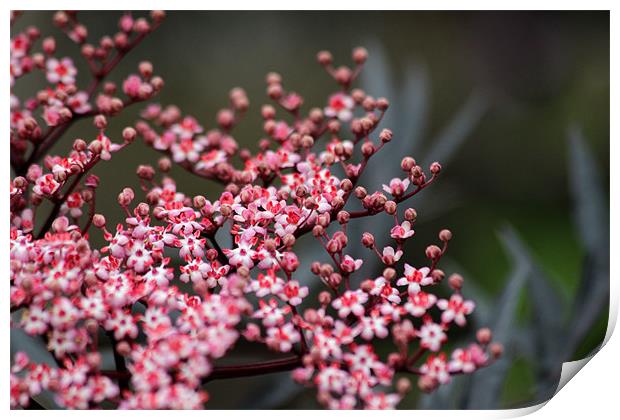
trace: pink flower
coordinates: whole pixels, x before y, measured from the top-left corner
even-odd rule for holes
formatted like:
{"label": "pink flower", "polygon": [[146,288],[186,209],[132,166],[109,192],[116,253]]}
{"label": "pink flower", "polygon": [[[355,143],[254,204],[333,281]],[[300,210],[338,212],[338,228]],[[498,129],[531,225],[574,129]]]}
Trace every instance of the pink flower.
{"label": "pink flower", "polygon": [[442,353],[438,355],[430,355],[427,359],[425,363],[420,367],[420,372],[425,376],[439,383],[444,384],[450,382],[450,375],[448,370],[448,366],[445,354]]}
{"label": "pink flower", "polygon": [[123,92],[131,98],[136,98],[140,96],[140,89],[142,85],[142,79],[137,75],[134,74],[127,77],[123,83]]}
{"label": "pink flower", "polygon": [[422,347],[434,352],[438,351],[443,343],[448,339],[441,325],[434,323],[430,320],[426,320],[417,333],[420,340],[420,344]]}
{"label": "pink flower", "polygon": [[351,273],[357,270],[361,267],[363,263],[362,259],[356,259],[354,260],[351,256],[347,255],[345,255],[341,263],[341,268],[344,272]]}
{"label": "pink flower", "polygon": [[399,261],[403,254],[402,250],[395,251],[393,247],[389,246],[383,248],[382,255],[382,259],[384,263],[388,265],[392,265],[397,262]]}
{"label": "pink flower", "polygon": [[374,281],[374,285],[370,292],[371,295],[378,296],[390,302],[397,304],[401,302],[398,289],[394,288],[390,285],[390,282],[383,277],[379,277]]}
{"label": "pink flower", "polygon": [[437,302],[437,307],[443,311],[442,316],[442,322],[447,323],[454,321],[457,325],[462,326],[466,325],[466,320],[465,316],[471,314],[475,307],[474,302],[467,300],[463,300],[463,297],[459,294],[453,294],[450,298],[450,300],[442,299]]}
{"label": "pink flower", "polygon": [[287,282],[284,286],[283,290],[279,293],[280,298],[287,302],[291,305],[295,306],[299,305],[302,301],[308,294],[308,287],[304,286],[300,287],[298,281],[292,280]]}
{"label": "pink flower", "polygon": [[336,299],[332,302],[332,306],[337,310],[340,318],[346,318],[351,313],[357,316],[360,316],[364,314],[364,308],[363,304],[367,302],[368,298],[367,294],[360,290],[356,290],[354,291],[345,291],[342,296]]}
{"label": "pink flower", "polygon": [[269,347],[277,351],[285,353],[291,351],[293,344],[294,344],[300,341],[301,337],[299,333],[295,328],[292,323],[287,323],[279,327],[272,327],[267,329],[267,335],[266,342]]}
{"label": "pink flower", "polygon": [[352,111],[354,107],[354,103],[353,99],[349,96],[345,94],[341,93],[336,93],[329,97],[327,108],[326,106],[323,113],[330,118],[337,118],[345,122],[350,121],[353,115]]}
{"label": "pink flower", "polygon": [[195,134],[199,134],[203,131],[203,127],[199,124],[195,118],[190,116],[187,116],[182,119],[182,121],[172,126],[172,131],[179,136],[182,140],[187,139],[191,139]]}
{"label": "pink flower", "polygon": [[79,91],[67,99],[67,104],[75,114],[84,114],[90,111],[92,107],[88,101],[88,94],[83,91]]}
{"label": "pink flower", "polygon": [[[404,361],[418,359],[418,350],[437,352],[448,342],[447,331],[464,324],[475,305],[460,295],[461,285],[450,284],[459,292],[443,300],[421,289],[435,284],[430,268],[405,265],[401,279],[396,274],[404,240],[413,236],[412,211],[403,209],[409,187],[415,177],[418,192],[430,185],[410,157],[400,164],[410,178],[395,178],[378,191],[363,183],[370,144],[385,143],[393,137],[387,128],[379,133],[387,101],[370,97],[358,90],[347,93],[367,55],[362,48],[353,53],[356,69],[332,68],[329,53],[319,53],[319,60],[342,89],[330,95],[324,111],[301,112],[302,95],[285,91],[276,73],[268,75],[269,95],[279,107],[262,106],[263,132],[256,148],[236,141],[231,130],[248,109],[248,98],[239,87],[229,93],[229,103],[218,113],[217,128],[206,131],[197,119],[182,113],[175,105],[148,104],[135,125],[117,131],[115,84],[103,83],[93,96],[75,86],[77,72],[70,58],[56,59],[54,39],[43,38],[42,55],[29,52],[39,32],[33,27],[11,39],[11,86],[44,63],[48,87],[36,88],[36,98],[18,98],[19,88],[10,97],[11,161],[16,177],[10,181],[10,301],[13,327],[44,341],[57,364],[38,363],[23,352],[16,353],[10,372],[11,407],[26,407],[40,393],[50,393],[59,407],[73,409],[112,407],[122,409],[200,409],[209,398],[204,386],[214,371],[221,377],[293,367],[289,360],[258,360],[246,368],[213,368],[243,339],[284,354],[295,364],[292,376],[296,381],[316,388],[320,403],[331,409],[394,409],[404,395],[400,375],[406,375]],[[426,392],[450,380],[450,374],[473,372],[495,360],[485,343],[452,350],[449,363],[444,354],[431,355],[418,367],[410,362],[411,374],[421,374],[419,385]],[[164,156],[155,163],[144,161],[137,169],[136,190],[127,186],[109,198],[97,166],[128,146],[136,137]],[[121,80],[126,103],[148,101],[164,84],[143,61],[137,74],[110,76],[110,80]],[[66,30],[105,78],[118,51],[106,59],[98,46],[90,58],[86,27],[69,12]],[[132,42],[158,26],[162,11],[136,20],[128,11],[119,21],[120,32],[112,37],[115,43]],[[363,236],[362,245],[380,258],[369,279],[360,273],[365,257],[346,253],[356,249],[352,222],[360,217],[374,228]],[[56,128],[76,116],[95,116],[91,141],[60,137]],[[174,164],[219,186],[215,194],[201,183],[177,186]],[[395,227],[381,232],[370,217],[385,211],[396,218]],[[101,358],[106,347],[125,365],[121,373]],[[59,151],[57,139],[69,145],[63,155],[46,155],[37,143]],[[303,251],[310,241],[329,254],[320,257]],[[102,214],[105,199],[118,203],[118,213]],[[376,248],[388,238],[397,245]],[[361,118],[350,122],[358,105]],[[384,208],[382,204],[389,195],[394,199]],[[433,164],[430,170],[435,176],[440,166]],[[122,140],[112,142],[109,130]],[[487,343],[482,332],[477,341]]]}
{"label": "pink flower", "polygon": [[408,293],[412,295],[419,292],[421,286],[425,286],[433,284],[433,279],[429,276],[430,270],[428,267],[423,267],[419,269],[415,269],[415,268],[406,263],[404,265],[405,270],[404,271],[405,277],[399,278],[396,284],[399,286],[408,286]]}
{"label": "pink flower", "polygon": [[253,249],[251,244],[246,242],[240,242],[236,248],[223,250],[224,254],[228,257],[230,264],[237,267],[244,266],[251,269],[254,265],[254,260],[257,255],[256,251]]}
{"label": "pink flower", "polygon": [[49,58],[46,63],[47,73],[46,71],[47,80],[51,83],[56,83],[71,84],[75,83],[75,78],[77,71],[71,58],[65,57],[60,60],[53,58]]}
{"label": "pink flower", "polygon": [[392,238],[397,239],[406,239],[414,235],[414,231],[411,227],[411,223],[409,221],[405,221],[401,224],[393,227],[390,232]]}
{"label": "pink flower", "polygon": [[53,174],[47,174],[38,178],[33,189],[34,192],[39,195],[44,195],[51,196],[60,188],[61,184],[55,180]]}
{"label": "pink flower", "polygon": [[52,127],[56,126],[61,123],[62,119],[59,106],[45,106],[44,109],[43,118],[48,126]]}
{"label": "pink flower", "polygon": [[409,186],[411,182],[406,178],[402,180],[398,178],[394,178],[390,181],[389,186],[385,184],[382,185],[384,191],[394,196],[394,197],[398,197],[402,196]]}
{"label": "pink flower", "polygon": [[368,316],[364,316],[360,317],[360,323],[358,327],[360,334],[360,336],[366,340],[370,340],[374,337],[381,338],[387,337],[389,332],[387,328],[388,322],[385,316],[381,315],[379,311],[374,311]]}
{"label": "pink flower", "polygon": [[408,302],[404,306],[405,310],[415,317],[420,317],[426,314],[427,310],[433,306],[437,300],[436,296],[432,294],[429,294],[421,291],[414,294],[409,294]]}

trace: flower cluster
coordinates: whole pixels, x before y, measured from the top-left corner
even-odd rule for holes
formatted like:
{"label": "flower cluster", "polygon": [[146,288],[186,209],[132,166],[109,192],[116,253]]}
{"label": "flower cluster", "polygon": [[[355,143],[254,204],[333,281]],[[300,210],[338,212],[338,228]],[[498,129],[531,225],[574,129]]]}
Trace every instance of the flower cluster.
{"label": "flower cluster", "polygon": [[[439,232],[439,244],[426,247],[426,263],[417,265],[404,258],[405,243],[414,237],[417,212],[405,203],[436,180],[442,170],[438,162],[423,170],[411,156],[401,159],[402,178],[387,180],[381,191],[369,191],[358,183],[366,167],[394,135],[380,124],[390,102],[352,87],[368,56],[364,48],[356,48],[352,55],[354,67],[335,67],[330,52],[319,52],[318,62],[339,87],[321,106],[305,110],[302,95],[285,89],[281,75],[267,75],[267,94],[273,104],[262,106],[263,134],[257,154],[241,147],[232,134],[250,106],[245,92],[237,87],[230,92],[228,105],[217,114],[217,126],[210,130],[175,106],[147,105],[135,126],[123,129],[121,142],[111,141],[107,120],[133,103],[150,99],[164,84],[146,61],[122,83],[123,100],[115,96],[116,84],[103,81],[119,60],[163,20],[163,12],[151,12],[151,21],[126,14],[119,19],[119,33],[102,38],[97,46],[87,43],[88,32],[75,13],[59,12],[53,21],[78,45],[94,77],[91,86],[81,91],[76,85],[77,70],[71,58],[56,57],[53,37],[42,40],[42,53],[31,52],[40,34],[33,27],[14,36],[11,43],[11,84],[30,71],[43,70],[50,85],[25,102],[11,96],[11,163],[17,176],[11,180],[11,297],[12,327],[43,338],[57,365],[33,362],[25,352],[15,353],[11,376],[11,403],[13,407],[37,404],[36,396],[45,390],[53,392],[58,406],[77,409],[98,408],[105,402],[122,409],[202,408],[209,397],[202,385],[211,380],[288,370],[297,382],[316,388],[318,401],[329,409],[394,409],[412,386],[409,377],[416,375],[418,388],[429,393],[455,375],[470,373],[491,363],[503,351],[488,329],[479,330],[473,343],[463,347],[446,346],[450,331],[465,325],[476,304],[462,296],[463,280],[457,273],[447,277],[448,288],[441,286],[446,274],[437,267],[453,235],[447,229]],[[142,192],[125,187],[117,197],[125,221],[112,227],[94,204],[99,180],[88,173],[93,166],[129,145],[137,136],[163,155],[156,165],[142,164],[136,170]],[[75,140],[69,156],[51,156],[46,153],[76,119],[90,115],[99,133],[93,141]],[[212,197],[186,195],[169,173],[174,162],[201,179],[221,183],[224,192]],[[239,340],[260,343],[283,357],[240,365],[219,364]],[[296,244],[303,235],[314,237],[316,245],[324,249],[325,260],[311,263],[312,281],[305,280]],[[395,221],[390,231],[353,237],[346,232],[349,225],[368,217],[389,217]],[[378,258],[383,270],[365,279],[359,271],[368,258]],[[348,241],[360,241],[369,251],[364,255],[350,255]],[[107,346],[113,350],[114,367],[105,366],[102,356]],[[97,249],[88,236],[101,236],[106,244]],[[51,212],[43,217],[41,203],[51,202]],[[378,343],[386,343],[391,351],[379,351]]]}

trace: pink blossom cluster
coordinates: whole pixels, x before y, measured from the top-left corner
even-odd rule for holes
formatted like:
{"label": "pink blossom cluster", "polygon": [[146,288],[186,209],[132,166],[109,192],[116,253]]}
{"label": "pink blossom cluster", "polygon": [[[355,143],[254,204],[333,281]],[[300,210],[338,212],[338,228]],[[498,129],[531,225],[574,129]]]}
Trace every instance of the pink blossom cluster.
{"label": "pink blossom cluster", "polygon": [[[30,70],[43,69],[50,84],[32,99],[11,98],[11,162],[17,176],[11,180],[11,312],[18,316],[11,327],[44,339],[57,365],[31,362],[26,350],[15,353],[11,374],[11,406],[26,407],[43,391],[51,391],[60,407],[81,409],[101,407],[105,401],[121,409],[202,408],[209,397],[203,386],[207,381],[287,370],[297,382],[316,388],[318,402],[330,409],[394,409],[412,387],[409,377],[416,375],[418,388],[429,393],[456,375],[470,373],[491,363],[503,351],[488,329],[479,330],[472,345],[454,348],[447,342],[450,331],[465,325],[476,304],[462,296],[463,278],[456,273],[447,278],[448,288],[441,287],[446,274],[437,267],[453,234],[442,229],[438,244],[426,247],[426,264],[414,265],[404,255],[406,242],[414,237],[417,212],[405,203],[436,180],[442,167],[435,162],[425,171],[411,156],[401,159],[402,178],[387,180],[381,191],[369,191],[358,182],[370,161],[395,135],[380,125],[390,103],[352,87],[368,56],[364,48],[353,50],[354,67],[335,67],[330,52],[319,52],[318,61],[338,87],[322,106],[305,110],[303,96],[285,89],[280,74],[267,75],[267,94],[273,104],[262,106],[263,131],[256,154],[240,147],[231,133],[249,108],[249,99],[240,87],[230,91],[229,104],[216,115],[217,127],[210,130],[175,106],[148,105],[141,113],[142,120],[121,132],[122,141],[111,141],[106,120],[133,103],[150,99],[164,85],[146,61],[139,65],[139,74],[129,75],[121,85],[125,99],[115,97],[116,85],[102,81],[125,53],[163,20],[163,12],[153,12],[150,20],[122,15],[117,35],[102,38],[98,47],[87,43],[87,31],[74,13],[59,12],[53,20],[78,45],[93,72],[93,87],[82,92],[75,84],[77,71],[70,58],[55,57],[53,39],[43,39],[43,53],[31,52],[39,32],[32,28],[13,37],[11,45],[11,84]],[[95,206],[99,178],[88,173],[97,162],[126,147],[137,137],[164,155],[154,167],[146,163],[136,168],[142,191],[124,188],[117,197],[125,221],[112,227]],[[98,133],[94,141],[75,140],[68,156],[49,156],[47,150],[81,114],[93,117]],[[214,197],[187,196],[169,173],[174,162],[201,179],[219,182],[224,190]],[[233,366],[221,361],[240,340],[259,343],[284,357]],[[298,240],[307,234],[324,250],[325,261],[311,263],[312,281],[301,281],[308,268],[300,264]],[[346,232],[350,224],[369,217],[390,217],[394,225],[389,231],[355,237]],[[363,263],[377,257],[383,269],[369,278],[360,275]],[[112,345],[115,367],[107,370],[102,362],[103,340]],[[347,250],[348,241],[361,241],[369,252],[352,256]],[[51,202],[51,214],[39,216],[42,202]],[[88,237],[101,235],[106,245],[97,248]]]}

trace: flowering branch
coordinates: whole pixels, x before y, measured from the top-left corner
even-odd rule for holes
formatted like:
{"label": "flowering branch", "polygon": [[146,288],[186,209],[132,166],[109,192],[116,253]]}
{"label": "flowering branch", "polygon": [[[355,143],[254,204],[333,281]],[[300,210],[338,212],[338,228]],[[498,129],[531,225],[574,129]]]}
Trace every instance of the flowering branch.
{"label": "flowering branch", "polygon": [[[415,375],[419,389],[430,393],[456,375],[486,367],[503,353],[486,328],[478,330],[474,343],[445,352],[451,330],[465,326],[476,305],[462,296],[464,279],[456,273],[446,277],[451,295],[439,297],[446,274],[439,267],[453,234],[446,228],[438,233],[439,243],[426,246],[427,264],[413,266],[402,260],[405,244],[413,238],[417,214],[409,200],[436,181],[443,168],[435,162],[426,171],[409,155],[401,159],[402,178],[390,179],[381,191],[370,191],[359,183],[370,161],[396,135],[381,125],[390,102],[353,88],[368,56],[364,48],[356,48],[352,53],[353,66],[334,66],[330,52],[319,52],[317,60],[338,87],[323,106],[305,110],[303,96],[285,88],[280,74],[267,74],[267,95],[272,102],[261,107],[263,130],[257,154],[240,147],[232,132],[249,109],[249,100],[241,87],[230,90],[228,105],[217,113],[217,127],[206,131],[198,120],[175,107],[149,103],[134,126],[123,129],[120,144],[108,138],[108,119],[135,103],[151,99],[164,85],[147,61],[139,64],[139,73],[127,77],[121,86],[126,99],[115,97],[116,84],[103,81],[121,59],[163,21],[163,12],[151,12],[151,22],[125,13],[119,20],[120,33],[102,38],[97,46],[86,43],[87,31],[74,13],[56,13],[54,22],[80,47],[94,79],[84,92],[75,85],[76,70],[70,58],[54,58],[55,43],[51,37],[42,40],[43,53],[31,53],[39,31],[33,28],[12,38],[11,84],[33,69],[45,69],[49,86],[30,99],[11,98],[11,160],[18,176],[11,180],[11,311],[16,320],[12,326],[30,335],[43,337],[58,366],[33,363],[25,352],[16,352],[11,372],[11,405],[17,407],[35,406],[32,397],[47,389],[54,393],[58,405],[69,408],[100,408],[105,402],[119,408],[202,408],[209,398],[204,386],[208,381],[289,371],[297,382],[317,389],[317,400],[327,408],[394,408],[412,387],[409,376]],[[139,138],[162,155],[155,166],[143,164],[136,169],[142,202],[132,188],[123,188],[117,199],[125,221],[112,228],[94,203],[100,179],[89,171]],[[309,266],[315,282],[324,287],[315,299],[299,279],[298,240],[309,232],[325,253],[325,262],[315,261]],[[199,177],[221,183],[225,191],[211,198],[185,195],[169,173],[174,162]],[[225,358],[241,337],[286,357],[237,365],[216,365],[216,360]],[[46,155],[76,119],[92,116],[98,137],[90,142],[75,138],[68,156]],[[353,238],[348,224],[384,213],[395,220],[390,232],[376,232],[386,244],[382,249],[371,232]],[[349,240],[359,240],[384,267],[370,278],[359,277],[364,258],[346,253]],[[103,369],[98,337],[102,330],[110,338],[116,369]],[[394,348],[383,358],[374,349],[379,340],[390,341]],[[51,213],[37,221],[38,207],[46,200],[52,203]],[[89,237],[101,234],[106,246],[95,248]],[[218,233],[231,236],[231,245],[217,244]],[[42,228],[33,234],[36,221]]]}

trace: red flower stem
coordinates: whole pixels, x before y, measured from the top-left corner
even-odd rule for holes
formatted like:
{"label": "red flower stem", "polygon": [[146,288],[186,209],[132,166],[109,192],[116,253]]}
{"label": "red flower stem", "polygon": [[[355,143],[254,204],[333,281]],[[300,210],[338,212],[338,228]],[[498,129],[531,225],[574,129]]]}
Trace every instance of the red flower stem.
{"label": "red flower stem", "polygon": [[[23,165],[16,169],[17,175],[24,175],[31,164],[36,162],[49,151],[64,133],[70,128],[73,123],[82,118],[93,115],[90,113],[85,113],[76,115],[66,122],[59,126],[49,129],[40,142],[35,147],[27,161]],[[148,33],[144,33],[137,36],[132,41],[126,48],[118,52],[112,60],[105,65],[97,72],[92,73],[94,77],[87,89],[88,100],[91,100],[94,93],[101,83],[123,58],[144,39],[146,35],[156,29],[159,25],[155,24]],[[127,105],[132,104],[129,101]]]}
{"label": "red flower stem", "polygon": [[[301,357],[297,355],[268,361],[234,365],[214,367],[212,373],[207,377],[203,379],[203,384],[218,379],[225,379],[254,376],[285,371],[289,371],[295,368],[302,366]],[[130,375],[128,371],[124,371],[116,370],[117,371],[101,370],[102,374],[111,378],[119,379],[129,378]]]}
{"label": "red flower stem", "polygon": [[83,234],[86,234],[90,228],[92,224],[95,213],[96,205],[96,190],[93,188],[91,189],[92,193],[92,198],[89,204],[89,208],[88,219],[82,231]]}
{"label": "red flower stem", "polygon": [[117,342],[112,332],[108,331],[107,330],[106,334],[111,342],[116,370],[118,374],[117,378],[121,394],[122,395],[123,391],[129,389],[129,384],[130,374],[126,367],[125,358],[120,354],[118,352],[116,348]]}
{"label": "red flower stem", "polygon": [[[405,201],[410,198],[414,196],[421,191],[430,185],[437,177],[434,174],[428,181],[421,185],[413,191],[401,197],[395,199],[394,201],[398,204]],[[350,212],[349,213],[351,219],[364,217],[376,214],[379,212],[374,212],[369,209],[366,210]]]}
{"label": "red flower stem", "polygon": [[61,207],[65,200],[72,192],[76,188],[80,181],[83,177],[99,160],[99,155],[97,155],[87,164],[83,171],[79,173],[63,195],[56,200],[53,208],[45,222],[43,226],[36,237],[38,239],[42,238],[45,234],[50,228],[53,222],[56,218],[59,212]]}

